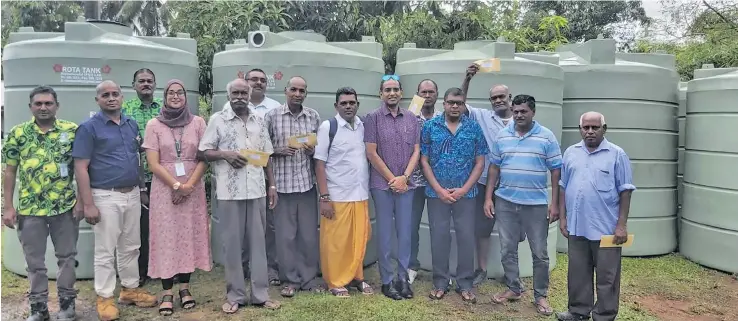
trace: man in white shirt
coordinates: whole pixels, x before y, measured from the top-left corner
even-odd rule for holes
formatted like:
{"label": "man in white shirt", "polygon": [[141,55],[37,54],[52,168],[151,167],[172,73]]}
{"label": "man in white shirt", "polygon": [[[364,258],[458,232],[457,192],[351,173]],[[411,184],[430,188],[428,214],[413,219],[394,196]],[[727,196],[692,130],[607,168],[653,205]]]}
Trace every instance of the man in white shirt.
{"label": "man in white shirt", "polygon": [[316,177],[320,195],[320,211],[322,215],[320,225],[320,244],[321,266],[323,277],[333,295],[341,297],[349,296],[347,286],[356,287],[362,294],[372,294],[373,290],[364,280],[363,267],[366,245],[370,237],[370,226],[368,209],[369,187],[369,165],[366,155],[364,140],[364,127],[362,121],[356,114],[359,107],[358,98],[355,89],[344,87],[337,90],[335,107],[338,113],[335,117],[321,123],[317,133],[318,143],[314,153]]}
{"label": "man in white shirt", "polygon": [[[273,109],[281,106],[280,102],[265,96],[267,81],[266,73],[262,69],[254,68],[247,72],[245,75],[240,73],[239,78],[245,79],[251,88],[251,93],[248,104],[248,108],[256,115],[264,118],[266,113]],[[276,246],[274,223],[272,210],[267,208],[266,246],[269,278],[270,285],[279,286],[281,283],[279,279]],[[248,246],[245,246],[244,259],[243,266],[248,276],[249,264]],[[230,100],[223,105],[223,111],[230,107]]]}

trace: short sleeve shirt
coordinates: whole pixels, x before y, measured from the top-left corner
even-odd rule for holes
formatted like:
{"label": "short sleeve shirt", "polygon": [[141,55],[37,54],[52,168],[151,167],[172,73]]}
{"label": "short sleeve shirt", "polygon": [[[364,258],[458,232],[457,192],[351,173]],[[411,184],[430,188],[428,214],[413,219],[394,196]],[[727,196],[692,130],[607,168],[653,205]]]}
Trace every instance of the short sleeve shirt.
{"label": "short sleeve shirt", "polygon": [[[236,115],[231,108],[227,108],[212,115],[199,146],[199,151],[214,150],[228,151],[253,150],[269,153],[273,153],[273,149],[264,120],[260,117],[251,112],[245,120]],[[262,198],[266,196],[264,168],[249,164],[239,169],[234,168],[224,160],[211,162],[216,183],[217,200],[242,200]]]}
{"label": "short sleeve shirt", "polygon": [[[415,145],[419,143],[420,132],[416,115],[406,109],[400,108],[397,115],[394,117],[388,107],[383,103],[379,108],[371,112],[366,116],[364,124],[365,129],[364,140],[367,143],[377,144],[377,153],[395,177],[404,175],[415,149]],[[370,173],[370,188],[374,189],[385,190],[389,189],[388,181],[383,177],[379,171],[372,167]],[[416,188],[411,179],[408,183],[409,188]]]}
{"label": "short sleeve shirt", "polygon": [[38,216],[53,216],[70,211],[76,203],[76,197],[74,185],[72,149],[77,125],[71,122],[63,120],[56,120],[52,128],[44,134],[33,120],[14,126],[9,132],[2,147],[2,158],[5,165],[16,166],[20,184],[17,211],[19,215]]}
{"label": "short sleeve shirt", "polygon": [[[136,121],[141,126],[139,129],[139,135],[141,136],[142,140],[145,139],[145,126],[148,122],[150,120],[158,116],[160,113],[163,102],[161,98],[154,98],[152,104],[148,107],[144,106],[140,99],[138,97],[124,101],[122,107],[122,112]],[[151,182],[153,175],[149,169],[146,157],[142,157],[141,159],[144,170],[145,182]]]}

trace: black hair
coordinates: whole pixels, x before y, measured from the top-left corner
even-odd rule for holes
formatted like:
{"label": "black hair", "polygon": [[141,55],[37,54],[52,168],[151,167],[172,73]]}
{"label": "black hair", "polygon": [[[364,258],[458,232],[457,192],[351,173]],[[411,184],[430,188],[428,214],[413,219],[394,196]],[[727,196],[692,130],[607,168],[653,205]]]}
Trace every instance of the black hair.
{"label": "black hair", "polygon": [[32,102],[35,96],[41,94],[50,94],[54,97],[54,102],[58,104],[57,94],[56,92],[52,87],[43,85],[41,86],[36,87],[30,92],[29,97],[29,101]]}
{"label": "black hair", "polygon": [[463,90],[457,87],[451,87],[453,88],[449,88],[445,93],[443,97],[445,103],[446,98],[450,95],[464,96],[464,94]]}
{"label": "black hair", "polygon": [[400,81],[395,79],[390,78],[386,80],[381,80],[380,83],[380,92],[381,90],[382,92],[384,83],[388,81],[393,80],[397,81],[399,85],[399,89],[402,90],[402,85]]}
{"label": "black hair", "polygon": [[340,96],[345,95],[354,95],[354,96],[358,103],[358,96],[354,88],[348,87],[340,87],[336,92],[336,97],[335,95],[336,103],[338,103]]}
{"label": "black hair", "polygon": [[420,87],[423,83],[427,81],[432,83],[434,86],[436,91],[438,91],[438,87],[435,81],[431,79],[424,79],[418,83],[418,87],[417,89],[418,93],[420,91]]}
{"label": "black hair", "polygon": [[533,96],[524,94],[520,94],[515,96],[512,101],[512,106],[526,104],[529,108],[531,111],[535,112],[535,99]]}
{"label": "black hair", "polygon": [[264,74],[266,77],[266,73],[261,69],[257,68],[254,68],[250,70],[245,74],[246,76],[244,77],[247,77],[250,73],[255,72],[260,72]]}
{"label": "black hair", "polygon": [[155,75],[154,72],[147,68],[141,68],[134,73],[133,78],[133,82],[135,82],[137,77],[140,73],[148,73],[152,75],[154,81],[156,81]]}

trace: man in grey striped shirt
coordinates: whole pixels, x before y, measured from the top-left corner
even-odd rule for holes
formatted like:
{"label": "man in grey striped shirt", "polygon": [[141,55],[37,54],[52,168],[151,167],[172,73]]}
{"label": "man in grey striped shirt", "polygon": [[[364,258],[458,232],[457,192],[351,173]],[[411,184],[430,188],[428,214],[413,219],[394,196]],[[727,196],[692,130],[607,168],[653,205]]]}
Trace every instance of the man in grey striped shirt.
{"label": "man in grey striped shirt", "polygon": [[293,148],[288,145],[288,139],[293,136],[316,133],[321,123],[319,113],[313,109],[303,106],[303,102],[307,95],[306,80],[298,75],[290,79],[285,89],[286,103],[280,107],[271,110],[264,116],[274,149],[272,157],[274,174],[279,200],[274,211],[274,219],[279,270],[282,286],[281,296],[291,297],[299,290],[311,290],[322,291],[323,287],[318,276],[319,267],[319,245],[317,199],[315,184],[313,159],[314,146],[304,145],[300,148]]}

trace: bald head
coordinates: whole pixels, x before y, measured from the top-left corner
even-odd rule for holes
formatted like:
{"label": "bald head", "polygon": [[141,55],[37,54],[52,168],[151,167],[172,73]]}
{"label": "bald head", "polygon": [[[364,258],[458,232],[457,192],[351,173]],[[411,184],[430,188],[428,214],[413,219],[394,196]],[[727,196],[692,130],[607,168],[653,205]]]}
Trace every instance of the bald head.
{"label": "bald head", "polygon": [[596,122],[599,126],[603,126],[606,125],[604,115],[598,112],[590,111],[591,112],[586,112],[581,115],[579,123],[580,127],[582,126],[585,121],[587,121]]}
{"label": "bald head", "polygon": [[491,96],[493,92],[498,92],[503,93],[503,92],[509,95],[510,94],[508,86],[507,86],[503,84],[499,84],[492,86],[490,90],[490,94]]}
{"label": "bald head", "polygon": [[510,118],[512,115],[511,101],[511,97],[509,89],[506,85],[501,84],[497,84],[490,89],[489,96],[490,103],[492,104],[493,109],[498,116],[504,119]]}
{"label": "bald head", "polygon": [[304,78],[300,76],[294,76],[289,79],[286,87],[285,88],[286,103],[290,109],[290,110],[295,111],[300,110],[305,99],[307,95],[307,86],[306,82]]}
{"label": "bald head", "polygon": [[116,88],[120,93],[121,89],[121,88],[118,84],[111,80],[107,80],[100,82],[96,87],[96,92],[98,95],[106,88]]}
{"label": "bald head", "polygon": [[116,83],[110,80],[104,80],[96,86],[96,93],[95,100],[96,102],[103,112],[112,115],[116,115],[120,113],[123,97],[120,86]]}
{"label": "bald head", "polygon": [[581,115],[580,120],[580,133],[585,144],[590,151],[593,151],[598,148],[604,139],[604,136],[607,129],[604,116],[600,113],[591,111]]}

